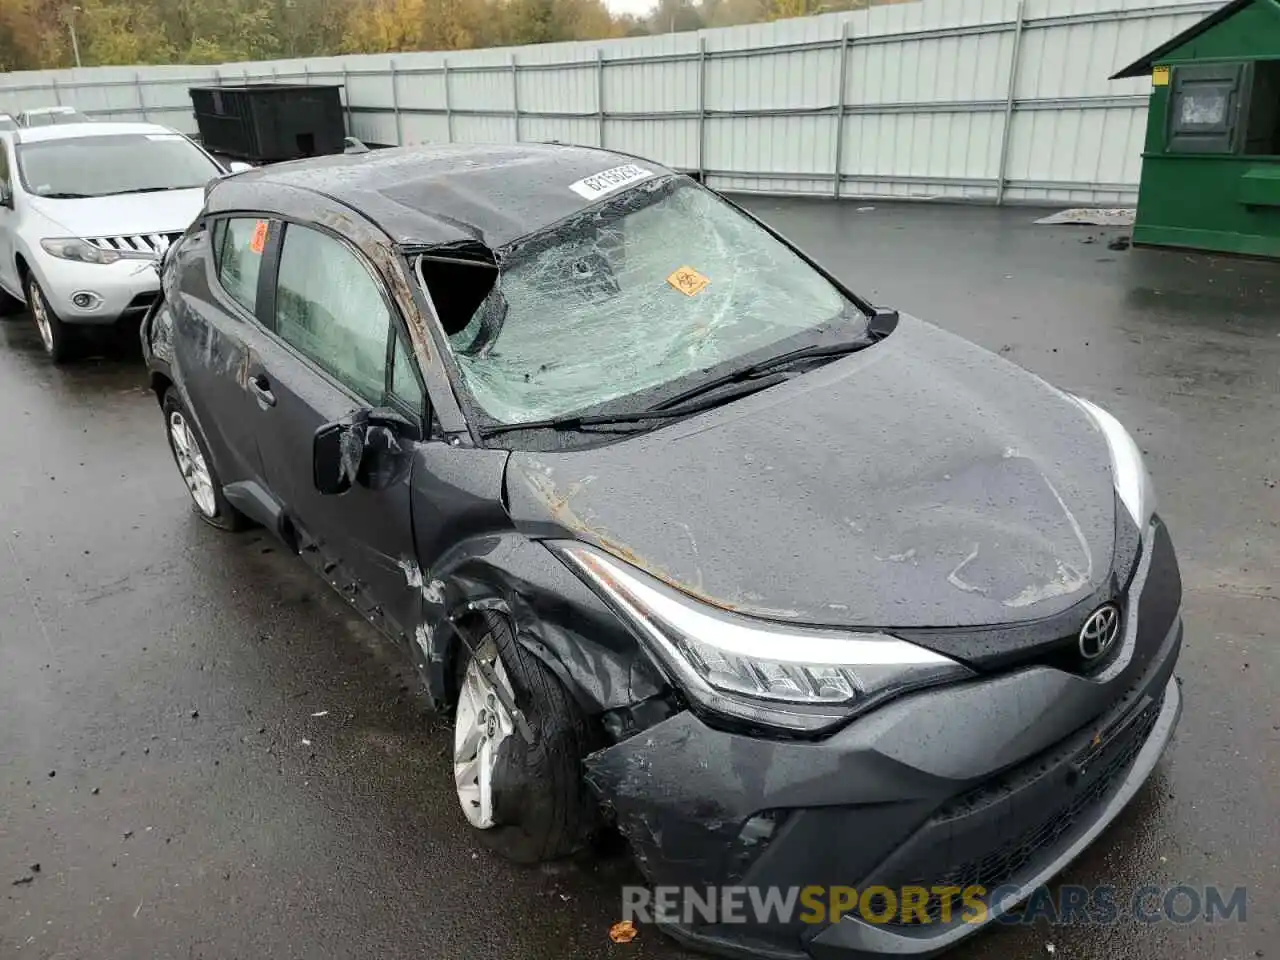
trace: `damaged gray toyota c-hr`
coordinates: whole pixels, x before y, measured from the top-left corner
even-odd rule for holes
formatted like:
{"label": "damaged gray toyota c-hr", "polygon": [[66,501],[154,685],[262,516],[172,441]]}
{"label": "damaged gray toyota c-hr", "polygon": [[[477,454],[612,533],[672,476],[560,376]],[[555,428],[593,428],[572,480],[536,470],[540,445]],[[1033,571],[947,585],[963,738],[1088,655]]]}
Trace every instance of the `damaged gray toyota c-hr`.
{"label": "damaged gray toyota c-hr", "polygon": [[[428,695],[456,718],[454,773],[462,813],[482,843],[519,862],[566,855],[599,830],[619,829],[653,885],[983,887],[989,921],[1018,903],[1099,835],[1147,778],[1170,739],[1181,705],[1173,672],[1182,637],[1180,573],[1138,447],[1111,415],[932,325],[865,302],[758,220],[688,178],[647,161],[583,147],[525,145],[388,150],[267,167],[213,184],[200,217],[162,264],[163,299],[142,326],[144,350],[175,458],[201,517],[228,530],[252,520],[271,529],[414,660]],[[917,914],[874,924],[855,913],[818,926],[778,917],[747,925],[683,920],[664,929],[703,948],[774,957],[930,954],[976,931],[932,895]]]}

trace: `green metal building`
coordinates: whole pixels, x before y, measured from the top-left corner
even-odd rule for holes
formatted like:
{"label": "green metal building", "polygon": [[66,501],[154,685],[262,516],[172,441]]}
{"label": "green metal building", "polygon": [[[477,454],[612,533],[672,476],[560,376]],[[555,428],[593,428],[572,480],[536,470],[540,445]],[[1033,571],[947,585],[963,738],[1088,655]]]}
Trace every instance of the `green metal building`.
{"label": "green metal building", "polygon": [[1150,75],[1153,84],[1133,242],[1139,244],[1190,248],[1280,258],[1280,0],[1235,0],[1116,74],[1112,79]]}

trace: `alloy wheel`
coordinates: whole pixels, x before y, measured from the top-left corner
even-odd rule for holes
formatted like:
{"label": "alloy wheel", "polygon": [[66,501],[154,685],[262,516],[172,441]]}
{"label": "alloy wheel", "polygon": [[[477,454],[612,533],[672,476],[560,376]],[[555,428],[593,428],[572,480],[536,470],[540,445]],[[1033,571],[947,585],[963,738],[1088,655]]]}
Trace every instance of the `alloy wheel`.
{"label": "alloy wheel", "polygon": [[33,283],[30,288],[32,294],[30,298],[30,308],[46,352],[52,354],[54,350],[54,344],[52,327],[45,300],[38,288]]}
{"label": "alloy wheel", "polygon": [[[515,730],[512,717],[500,699],[494,686],[481,672],[478,660],[473,658],[466,669],[456,711],[454,766],[455,783],[460,804],[469,822],[478,829],[488,829],[494,826],[494,777],[500,745]],[[492,663],[493,672],[509,698],[513,694],[502,661],[495,657]]]}
{"label": "alloy wheel", "polygon": [[213,518],[217,512],[212,479],[203,453],[183,414],[173,410],[169,419],[170,436],[178,466],[192,498],[198,509],[208,518]]}

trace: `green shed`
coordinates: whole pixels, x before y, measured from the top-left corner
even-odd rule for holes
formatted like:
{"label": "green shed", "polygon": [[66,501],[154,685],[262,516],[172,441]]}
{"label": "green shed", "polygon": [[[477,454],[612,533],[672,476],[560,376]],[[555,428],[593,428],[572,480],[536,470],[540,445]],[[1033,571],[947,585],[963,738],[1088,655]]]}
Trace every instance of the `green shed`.
{"label": "green shed", "polygon": [[1133,242],[1138,244],[1192,248],[1280,258],[1280,0],[1233,0],[1214,13],[1114,75],[1113,79],[1146,76],[1153,80]]}

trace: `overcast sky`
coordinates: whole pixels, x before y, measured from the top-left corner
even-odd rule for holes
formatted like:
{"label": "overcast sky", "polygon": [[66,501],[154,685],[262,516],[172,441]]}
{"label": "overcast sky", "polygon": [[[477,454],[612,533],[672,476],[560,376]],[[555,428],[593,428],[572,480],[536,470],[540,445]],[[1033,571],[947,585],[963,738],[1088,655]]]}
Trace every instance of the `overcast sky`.
{"label": "overcast sky", "polygon": [[644,15],[649,13],[656,4],[656,0],[605,0],[606,4],[613,13],[623,14]]}

